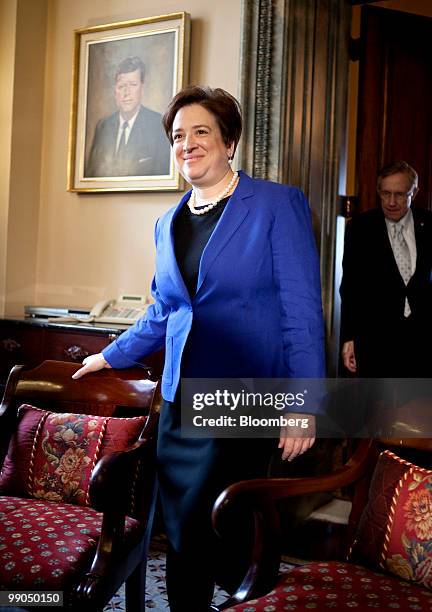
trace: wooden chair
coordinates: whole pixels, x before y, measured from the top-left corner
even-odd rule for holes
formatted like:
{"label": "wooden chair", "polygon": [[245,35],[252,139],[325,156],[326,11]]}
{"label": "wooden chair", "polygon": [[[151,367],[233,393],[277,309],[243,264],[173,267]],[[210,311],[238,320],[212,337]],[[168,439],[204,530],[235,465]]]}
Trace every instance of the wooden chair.
{"label": "wooden chair", "polygon": [[[419,438],[407,440],[360,440],[348,463],[328,475],[306,478],[272,478],[235,483],[226,489],[216,501],[213,512],[213,524],[218,534],[223,537],[229,516],[253,517],[254,531],[249,567],[240,586],[230,599],[217,609],[232,612],[254,612],[288,610],[304,611],[312,609],[324,610],[331,606],[339,609],[370,610],[370,606],[380,609],[410,609],[410,605],[418,605],[417,609],[432,609],[432,592],[428,591],[432,586],[432,472],[423,468],[432,466],[432,440]],[[349,520],[345,549],[340,551],[340,561],[319,561],[297,566],[279,576],[281,531],[277,506],[283,500],[294,496],[321,491],[333,491],[346,486],[351,491],[352,509]],[[410,496],[417,496],[409,506]]]}
{"label": "wooden chair", "polygon": [[121,585],[126,581],[126,606],[130,612],[144,611],[146,558],[155,504],[155,436],[160,398],[158,382],[150,378],[146,369],[111,370],[105,369],[76,381],[70,377],[80,366],[67,362],[47,361],[30,371],[16,365],[9,376],[0,410],[0,462],[3,466],[0,476],[0,590],[55,590],[64,592],[64,606],[82,610],[101,611]]}

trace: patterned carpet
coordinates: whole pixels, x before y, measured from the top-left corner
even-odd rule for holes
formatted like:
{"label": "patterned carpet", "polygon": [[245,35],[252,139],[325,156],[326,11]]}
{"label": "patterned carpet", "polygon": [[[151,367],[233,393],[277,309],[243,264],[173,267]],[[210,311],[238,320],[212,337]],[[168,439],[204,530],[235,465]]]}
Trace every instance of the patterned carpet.
{"label": "patterned carpet", "polygon": [[[151,546],[147,568],[146,591],[146,609],[156,612],[168,611],[169,609],[166,593],[165,578],[165,558],[164,545],[156,539]],[[104,612],[115,611],[123,611],[126,609],[125,604],[124,587],[122,587],[104,609]],[[228,595],[223,591],[218,588],[215,593],[214,603],[218,604],[223,602]]]}
{"label": "patterned carpet", "polygon": [[[147,569],[146,592],[146,610],[151,610],[154,612],[163,612],[169,610],[166,592],[165,579],[165,544],[163,539],[155,538],[151,544]],[[105,608],[103,612],[118,611],[125,611],[125,602],[124,587],[122,587]],[[213,602],[217,605],[222,603],[228,597],[227,593],[218,588],[216,588]],[[281,571],[285,571],[293,567],[293,563],[285,563],[281,563]],[[288,559],[296,564],[299,560]]]}

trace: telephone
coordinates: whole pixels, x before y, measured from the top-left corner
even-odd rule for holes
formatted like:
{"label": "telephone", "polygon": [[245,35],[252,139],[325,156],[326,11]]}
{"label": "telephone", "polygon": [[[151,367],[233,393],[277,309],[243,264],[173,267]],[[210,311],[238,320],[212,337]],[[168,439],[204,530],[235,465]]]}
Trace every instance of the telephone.
{"label": "telephone", "polygon": [[69,312],[68,316],[51,317],[47,320],[54,322],[63,322],[86,323],[92,322],[105,323],[133,324],[144,314],[151,300],[145,296],[139,295],[120,295],[118,300],[104,300],[97,302],[88,315],[82,312]]}
{"label": "telephone", "polygon": [[131,324],[137,321],[145,312],[150,301],[144,296],[119,295],[118,300],[107,300],[98,302],[91,310],[88,319],[103,323],[112,323]]}

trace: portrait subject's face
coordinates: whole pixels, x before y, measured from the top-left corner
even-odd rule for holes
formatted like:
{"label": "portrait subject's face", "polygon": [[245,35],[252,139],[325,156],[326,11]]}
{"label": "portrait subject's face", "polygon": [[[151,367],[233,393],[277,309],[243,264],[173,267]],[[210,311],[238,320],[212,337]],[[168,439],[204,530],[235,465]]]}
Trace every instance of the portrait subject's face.
{"label": "portrait subject's face", "polygon": [[381,180],[378,191],[381,201],[382,209],[386,218],[392,221],[397,222],[405,216],[417,191],[412,188],[409,177],[406,173],[401,172],[386,177]]}
{"label": "portrait subject's face", "polygon": [[135,71],[127,73],[122,73],[118,75],[114,91],[116,103],[122,117],[126,120],[132,118],[139,108],[142,99],[143,89],[143,84],[141,81],[139,68]]}

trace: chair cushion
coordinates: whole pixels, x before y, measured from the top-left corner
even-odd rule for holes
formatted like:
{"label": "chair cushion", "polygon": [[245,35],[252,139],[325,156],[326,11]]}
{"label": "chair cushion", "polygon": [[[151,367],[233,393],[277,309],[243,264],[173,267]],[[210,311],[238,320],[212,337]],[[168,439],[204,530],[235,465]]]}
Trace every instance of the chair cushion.
{"label": "chair cushion", "polygon": [[18,424],[10,443],[0,476],[0,495],[23,496],[82,505],[89,505],[89,484],[92,471],[97,461],[105,455],[114,451],[121,451],[134,443],[139,436],[146,422],[146,417],[120,418],[95,416],[70,413],[58,413],[41,410],[29,405],[22,405],[18,412]]}
{"label": "chair cushion", "polygon": [[370,486],[368,502],[362,515],[350,558],[372,566],[382,568],[402,578],[420,583],[428,588],[432,588],[432,471],[421,468],[397,456],[389,451],[384,451],[378,460]]}
{"label": "chair cushion", "polygon": [[[92,508],[82,507],[70,504],[60,504],[47,501],[9,497],[0,497],[0,589],[11,589],[14,585],[19,590],[32,590],[49,585],[49,589],[68,590],[73,583],[74,577],[81,576],[93,558],[99,536],[103,515]],[[125,537],[125,546],[129,549],[137,543],[142,535],[142,529],[139,522],[126,516]]]}
{"label": "chair cushion", "polygon": [[334,610],[356,610],[363,611],[372,609],[383,610],[432,610],[432,593],[418,586],[396,578],[366,569],[350,563],[327,562],[325,563],[312,563],[298,567],[284,574],[275,589],[268,594],[258,599],[226,609],[225,612],[273,612],[290,610],[301,611],[336,609]]}

